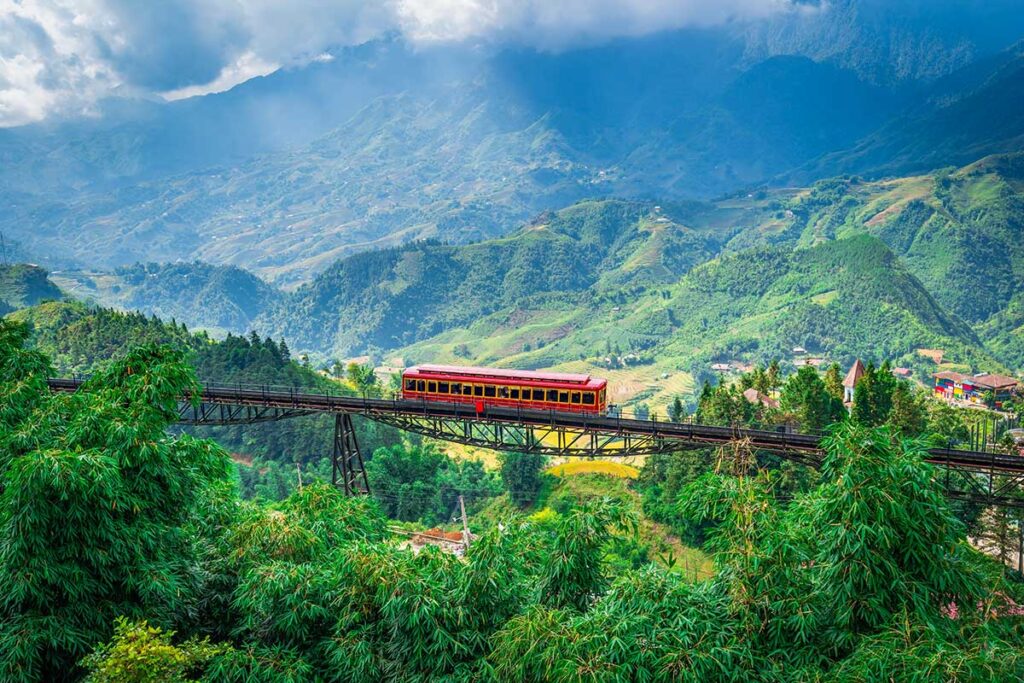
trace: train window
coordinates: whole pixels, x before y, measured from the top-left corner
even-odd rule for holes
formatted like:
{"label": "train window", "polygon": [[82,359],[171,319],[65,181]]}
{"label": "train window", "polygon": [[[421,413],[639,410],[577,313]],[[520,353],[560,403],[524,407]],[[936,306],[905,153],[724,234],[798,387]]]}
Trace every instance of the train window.
{"label": "train window", "polygon": [[582,394],[583,404],[588,405],[594,405],[594,394],[591,392],[585,392]]}
{"label": "train window", "polygon": [[405,389],[409,391],[415,391],[416,380],[412,379],[405,379]]}
{"label": "train window", "polygon": [[539,389],[533,389],[532,392],[532,399],[535,401],[544,401],[544,391]]}
{"label": "train window", "polygon": [[425,386],[426,384],[424,380],[418,380],[417,383],[417,391],[420,392],[424,392],[425,390]]}
{"label": "train window", "polygon": [[486,385],[484,388],[484,396],[493,398],[496,394],[496,387],[492,385]]}
{"label": "train window", "polygon": [[473,386],[469,384],[464,384],[463,387],[463,395],[469,396],[472,395],[473,391]]}
{"label": "train window", "polygon": [[547,393],[546,400],[549,402],[557,402],[558,398],[558,391],[553,389],[549,389],[546,393]]}
{"label": "train window", "polygon": [[428,390],[427,388],[428,393],[436,393],[437,389],[436,382],[433,381],[429,381],[428,384]]}
{"label": "train window", "polygon": [[517,388],[512,388],[510,391],[510,398],[514,400],[519,400],[520,396],[520,390]]}
{"label": "train window", "polygon": [[442,394],[449,394],[449,383],[445,382],[438,382],[438,392]]}
{"label": "train window", "polygon": [[474,384],[473,389],[474,396],[478,397],[482,397],[483,395],[483,386],[481,385],[475,385]]}
{"label": "train window", "polygon": [[569,401],[569,392],[560,392],[559,395],[559,402],[564,403],[568,403]]}
{"label": "train window", "polygon": [[462,388],[460,383],[451,383],[451,389],[450,393],[456,395],[460,395],[462,392]]}
{"label": "train window", "polygon": [[581,404],[581,396],[580,392],[572,392],[571,397],[571,404]]}
{"label": "train window", "polygon": [[509,387],[498,387],[498,397],[506,399],[509,398]]}

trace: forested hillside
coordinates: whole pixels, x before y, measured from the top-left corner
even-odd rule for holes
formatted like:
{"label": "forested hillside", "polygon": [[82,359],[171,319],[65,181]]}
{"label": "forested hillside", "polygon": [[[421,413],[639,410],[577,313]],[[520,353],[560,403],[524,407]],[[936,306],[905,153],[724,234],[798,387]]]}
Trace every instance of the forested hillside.
{"label": "forested hillside", "polygon": [[485,315],[530,301],[561,301],[567,304],[590,292],[601,281],[616,289],[671,281],[709,256],[708,238],[684,227],[649,215],[650,206],[620,202],[588,202],[539,218],[514,236],[459,247],[429,241],[360,255],[339,262],[310,284],[282,300],[281,305],[256,322],[263,328],[276,330],[307,350],[334,349],[342,354],[372,346],[391,350],[453,327],[465,326]]}
{"label": "forested hillside", "polygon": [[32,265],[21,264],[7,265],[0,265],[0,315],[48,300],[57,300],[63,298],[63,292],[50,280],[47,272],[42,268]]}
{"label": "forested hillside", "polygon": [[856,357],[892,361],[918,369],[921,378],[933,371],[915,349],[941,348],[950,369],[1016,371],[1024,366],[1020,291],[1024,290],[1024,256],[1019,238],[1024,227],[1024,166],[1017,154],[989,157],[959,169],[878,181],[847,177],[818,182],[809,188],[749,193],[711,203],[588,201],[539,215],[508,236],[461,245],[429,240],[348,256],[293,292],[280,292],[240,269],[189,264],[135,266],[112,273],[63,273],[56,279],[72,291],[127,308],[137,307],[219,333],[254,328],[310,355],[319,366],[368,352],[376,359],[397,358],[405,363],[440,360],[601,372],[631,388],[621,399],[663,398],[690,390],[714,362],[753,362],[785,357],[797,345],[846,365]]}
{"label": "forested hillside", "polygon": [[496,680],[500,681],[655,680],[864,681],[883,675],[910,680],[1019,680],[1024,674],[1020,584],[1005,579],[997,564],[973,550],[922,458],[922,442],[896,438],[890,430],[846,423],[826,440],[822,477],[791,500],[778,496],[774,476],[737,467],[704,474],[678,492],[678,509],[707,527],[715,569],[706,579],[680,571],[673,556],[660,563],[619,554],[637,545],[637,514],[612,498],[564,498],[531,517],[510,510],[498,523],[482,523],[463,560],[430,546],[414,554],[393,534],[379,506],[315,483],[277,504],[241,501],[230,484],[227,454],[213,442],[170,433],[179,393],[199,386],[182,353],[158,344],[132,349],[73,394],[51,394],[44,380],[53,371],[46,355],[25,348],[26,329],[0,320],[0,648],[0,676],[11,683],[58,680],[133,681],[312,681],[343,675],[345,680]]}
{"label": "forested hillside", "polygon": [[279,291],[245,270],[230,266],[214,266],[204,263],[137,264],[117,269],[109,273],[89,271],[56,274],[52,277],[70,293],[80,300],[93,299],[106,305],[128,310],[140,310],[166,320],[177,320],[219,336],[229,333],[245,335],[252,327],[252,321],[263,310],[273,305],[279,297]]}
{"label": "forested hillside", "polygon": [[[510,237],[463,246],[427,242],[346,258],[262,316],[256,324],[302,349],[345,357],[369,350],[399,356],[407,363],[432,360],[610,372],[608,357],[634,366],[620,381],[641,382],[656,395],[686,386],[657,387],[660,374],[705,373],[713,361],[766,361],[787,356],[792,347],[801,346],[845,364],[857,357],[894,360],[926,370],[914,353],[917,348],[945,348],[947,361],[994,370],[1013,365],[1012,338],[990,351],[983,342],[984,325],[976,330],[951,310],[966,311],[966,287],[953,288],[905,243],[893,238],[913,211],[899,212],[914,187],[929,193],[950,177],[954,193],[969,202],[971,169],[879,184],[839,179],[807,190],[705,204],[655,205],[609,201],[587,202],[543,216]],[[981,206],[942,211],[944,229],[962,232],[964,249],[972,249],[987,235],[1006,237],[1013,229],[992,215],[1019,215],[1016,190],[1006,184]],[[998,311],[1008,306],[999,273],[990,268],[977,276],[988,285],[982,295]],[[922,237],[916,250],[940,248],[944,240]],[[1012,257],[1018,247],[1007,243],[1000,255]],[[935,296],[921,281],[937,283]],[[957,264],[935,259],[953,272]],[[984,307],[976,303],[971,322]]]}
{"label": "forested hillside", "polygon": [[1020,154],[989,157],[959,169],[950,168],[928,175],[865,183],[857,178],[822,181],[787,205],[793,217],[782,230],[789,242],[805,245],[866,232],[883,239],[946,310],[973,324],[981,337],[992,342],[992,351],[1007,365],[1021,369],[1021,335],[1015,335],[1016,299],[1024,287],[1024,250],[1021,238],[1024,233],[1024,157]]}
{"label": "forested hillside", "polygon": [[[168,345],[182,352],[194,367],[201,382],[234,383],[302,388],[342,394],[352,392],[351,387],[328,380],[295,361],[284,343],[252,334],[245,336],[228,336],[223,342],[212,339],[205,333],[191,333],[182,325],[169,323],[137,313],[124,313],[73,302],[53,302],[26,309],[11,315],[10,319],[29,325],[31,347],[49,355],[57,375],[87,374],[100,370],[111,361],[120,359],[133,348],[146,345]],[[294,463],[316,466],[332,452],[333,422],[328,416],[297,418],[283,424],[188,428],[191,432],[211,437],[249,463],[255,458],[256,471],[269,465],[260,464],[272,461],[287,466]],[[370,452],[379,446],[392,444],[398,438],[395,430],[370,422],[358,422],[359,442]]]}

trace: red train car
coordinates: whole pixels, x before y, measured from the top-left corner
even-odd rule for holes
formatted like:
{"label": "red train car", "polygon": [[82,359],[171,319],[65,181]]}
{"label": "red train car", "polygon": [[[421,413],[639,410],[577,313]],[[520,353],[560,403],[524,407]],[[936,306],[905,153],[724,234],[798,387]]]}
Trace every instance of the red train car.
{"label": "red train car", "polygon": [[607,408],[607,382],[588,375],[439,365],[420,365],[403,371],[402,398],[465,403],[475,405],[478,412],[486,406],[501,406],[600,414],[604,414]]}

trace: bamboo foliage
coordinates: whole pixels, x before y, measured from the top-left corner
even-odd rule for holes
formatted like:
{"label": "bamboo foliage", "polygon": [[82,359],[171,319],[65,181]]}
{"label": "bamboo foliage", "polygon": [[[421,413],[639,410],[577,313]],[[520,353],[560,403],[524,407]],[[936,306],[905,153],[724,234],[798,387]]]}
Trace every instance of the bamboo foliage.
{"label": "bamboo foliage", "polygon": [[195,378],[177,351],[159,346],[132,350],[73,395],[53,396],[46,389],[47,360],[25,349],[26,330],[0,321],[0,680],[187,681],[443,681],[578,682],[743,681],[1024,681],[1022,590],[1002,576],[1003,568],[973,551],[921,458],[923,445],[882,428],[843,423],[828,434],[820,484],[793,498],[779,474],[760,472],[748,456],[682,486],[673,505],[698,523],[710,522],[707,545],[719,572],[699,582],[655,563],[613,573],[606,558],[614,535],[635,530],[637,521],[609,500],[594,498],[542,520],[515,514],[481,533],[463,558],[430,547],[415,555],[388,533],[387,520],[377,502],[347,498],[333,487],[312,483],[278,504],[240,501],[223,451],[212,442],[167,434],[179,392],[195,388]]}

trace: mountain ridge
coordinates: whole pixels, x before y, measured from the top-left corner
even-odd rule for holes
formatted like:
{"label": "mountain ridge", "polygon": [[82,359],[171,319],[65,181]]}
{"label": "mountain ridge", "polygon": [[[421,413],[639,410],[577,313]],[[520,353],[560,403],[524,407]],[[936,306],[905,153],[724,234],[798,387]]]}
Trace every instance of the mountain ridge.
{"label": "mountain ridge", "polygon": [[[6,160],[0,229],[18,239],[32,258],[51,268],[118,267],[141,261],[200,260],[243,267],[287,287],[297,286],[346,253],[427,238],[467,242],[493,236],[539,212],[589,198],[684,200],[798,179],[800,185],[847,171],[872,176],[919,171],[1020,146],[1021,113],[1012,105],[1019,91],[1013,58],[983,52],[949,61],[963,67],[927,69],[928,78],[871,81],[851,63],[814,49],[767,49],[758,60],[743,51],[743,39],[729,32],[688,30],[551,55],[520,49],[491,54],[439,49],[413,54],[401,42],[385,41],[342,52],[332,61],[256,79],[228,92],[169,105],[183,120],[172,127],[152,104],[141,105],[137,118],[74,124],[63,140],[60,126],[0,134],[0,159]],[[951,136],[946,116],[984,117],[989,91],[974,92],[1002,70],[1012,88],[1002,94],[1003,128],[977,125]],[[293,126],[264,142],[260,132],[290,98],[296,102]],[[306,110],[305,96],[323,98],[320,110]],[[143,168],[149,157],[165,159],[164,167]],[[94,190],[80,183],[88,176],[100,179]],[[55,179],[67,184],[63,191],[47,191]],[[150,139],[145,126],[168,129]],[[923,92],[926,106],[907,108]],[[231,147],[251,137],[252,148]]]}

